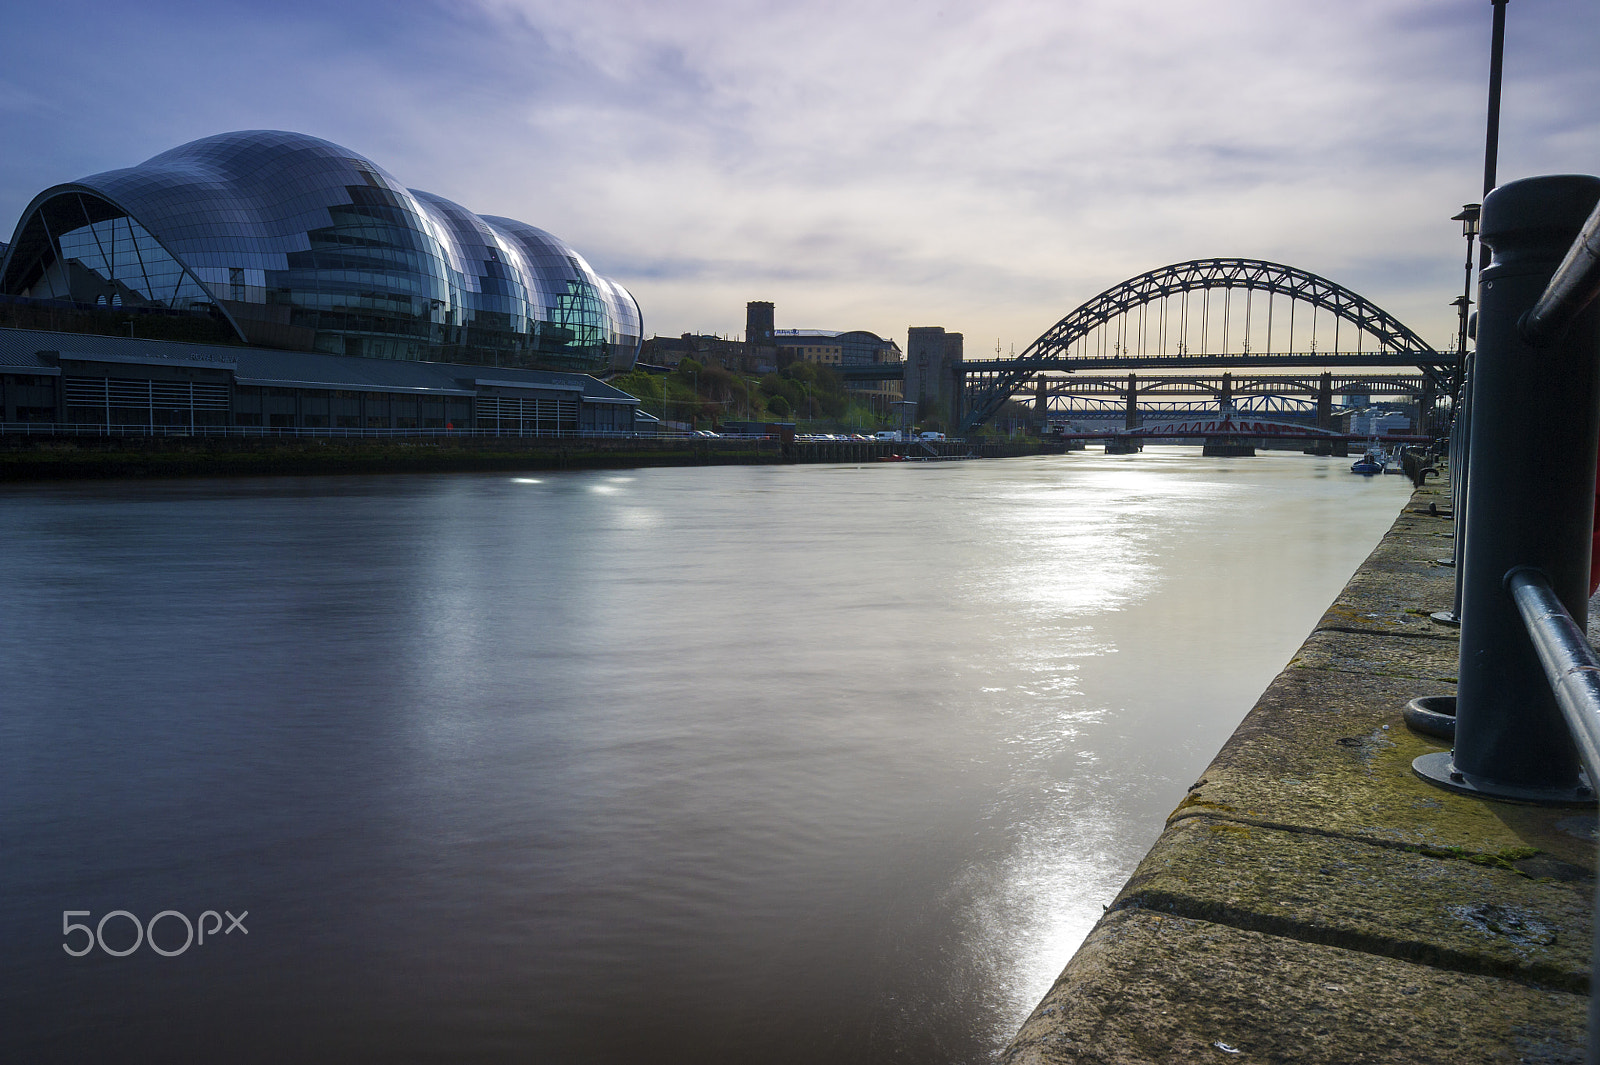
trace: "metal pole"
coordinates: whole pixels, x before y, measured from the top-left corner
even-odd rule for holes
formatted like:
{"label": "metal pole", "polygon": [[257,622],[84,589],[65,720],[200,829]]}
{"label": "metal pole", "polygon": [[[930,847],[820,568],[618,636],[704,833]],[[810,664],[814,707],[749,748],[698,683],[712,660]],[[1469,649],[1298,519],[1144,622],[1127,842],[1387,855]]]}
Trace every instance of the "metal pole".
{"label": "metal pole", "polygon": [[[1488,108],[1487,117],[1483,193],[1486,198],[1496,184],[1503,58],[1507,0],[1491,0],[1493,11]],[[1490,259],[1490,248],[1485,245],[1480,250],[1480,271],[1488,266]]]}
{"label": "metal pole", "polygon": [[1469,355],[1463,364],[1459,405],[1453,416],[1449,452],[1449,469],[1453,510],[1453,545],[1451,562],[1454,566],[1454,597],[1451,611],[1435,611],[1430,616],[1437,622],[1454,626],[1460,625],[1463,607],[1464,558],[1467,529],[1472,412],[1473,356]]}
{"label": "metal pole", "polygon": [[1481,240],[1494,251],[1492,265],[1481,275],[1478,335],[1470,388],[1471,419],[1466,496],[1470,518],[1462,551],[1461,641],[1455,751],[1414,761],[1418,774],[1451,789],[1526,801],[1579,801],[1578,754],[1504,580],[1512,568],[1531,565],[1548,575],[1553,589],[1579,624],[1586,615],[1597,445],[1600,427],[1600,307],[1592,307],[1576,320],[1559,346],[1534,347],[1521,336],[1518,323],[1539,297],[1600,197],[1600,177],[1566,175],[1524,179],[1496,189],[1484,201]]}

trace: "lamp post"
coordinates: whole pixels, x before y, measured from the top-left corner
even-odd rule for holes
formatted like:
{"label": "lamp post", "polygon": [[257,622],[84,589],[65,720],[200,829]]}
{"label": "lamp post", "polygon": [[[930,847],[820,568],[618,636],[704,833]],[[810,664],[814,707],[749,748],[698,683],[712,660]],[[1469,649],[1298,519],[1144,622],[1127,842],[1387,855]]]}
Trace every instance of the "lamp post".
{"label": "lamp post", "polygon": [[1459,395],[1460,379],[1465,360],[1471,291],[1472,275],[1474,263],[1473,247],[1479,233],[1480,203],[1465,204],[1459,214],[1452,216],[1452,220],[1461,222],[1467,246],[1463,295],[1452,304],[1459,309],[1459,325],[1456,391]]}
{"label": "lamp post", "polygon": [[[1505,26],[1507,0],[1490,0],[1493,7],[1490,62],[1483,184],[1483,196],[1487,196],[1496,185]],[[1481,248],[1480,269],[1489,266],[1490,247]]]}
{"label": "lamp post", "polygon": [[1454,596],[1451,610],[1434,612],[1430,615],[1436,622],[1459,627],[1464,589],[1464,573],[1461,565],[1467,522],[1467,479],[1470,457],[1469,444],[1470,440],[1471,374],[1466,349],[1470,310],[1472,277],[1474,264],[1473,245],[1479,234],[1480,204],[1465,204],[1453,220],[1461,222],[1467,244],[1464,291],[1451,305],[1458,308],[1459,322],[1457,361],[1454,377],[1449,454],[1454,534],[1451,559],[1439,561],[1456,567]]}

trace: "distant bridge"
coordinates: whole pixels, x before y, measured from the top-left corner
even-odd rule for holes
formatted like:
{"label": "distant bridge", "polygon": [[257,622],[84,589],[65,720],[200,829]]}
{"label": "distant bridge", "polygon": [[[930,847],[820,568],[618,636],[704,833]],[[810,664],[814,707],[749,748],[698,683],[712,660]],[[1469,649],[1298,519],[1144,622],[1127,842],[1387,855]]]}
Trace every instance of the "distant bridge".
{"label": "distant bridge", "polygon": [[[1045,399],[1059,384],[1038,385],[1042,374],[1103,370],[1247,368],[1257,372],[1248,379],[1250,389],[1270,389],[1267,377],[1280,371],[1304,368],[1409,368],[1419,404],[1452,392],[1457,354],[1438,352],[1397,319],[1361,295],[1317,275],[1283,264],[1244,258],[1207,258],[1160,267],[1107,289],[1069,313],[1015,357],[955,362],[935,390],[952,396],[951,423],[968,432],[989,419],[1030,380],[1035,382],[1036,410],[1043,415]],[[840,367],[846,381],[890,380],[907,372],[903,365]],[[1164,388],[1158,381],[1145,379],[1144,394]]]}
{"label": "distant bridge", "polygon": [[1297,416],[1311,421],[1323,430],[1332,431],[1336,399],[1366,401],[1378,396],[1417,405],[1420,426],[1426,426],[1439,395],[1433,379],[1423,374],[1336,375],[1326,372],[1318,375],[1302,374],[1186,376],[1094,375],[1034,378],[1034,408],[1052,418],[1121,416],[1128,429],[1139,427],[1145,417],[1191,416],[1230,409],[1251,416]]}

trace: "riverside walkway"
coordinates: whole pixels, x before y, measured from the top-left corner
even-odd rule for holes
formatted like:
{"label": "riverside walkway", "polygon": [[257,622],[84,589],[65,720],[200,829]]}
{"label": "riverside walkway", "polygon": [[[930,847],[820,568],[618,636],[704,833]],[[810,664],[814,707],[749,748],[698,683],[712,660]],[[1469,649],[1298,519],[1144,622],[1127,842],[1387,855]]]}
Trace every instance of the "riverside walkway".
{"label": "riverside walkway", "polygon": [[1446,488],[1422,488],[1170,817],[1165,831],[1002,1056],[1007,1065],[1055,1063],[1287,1062],[1310,1063],[1582,1062],[1595,891],[1594,807],[1534,807],[1461,796],[1427,784],[1412,773],[1411,760],[1449,745],[1408,730],[1401,713],[1411,697],[1455,694],[1457,633],[1427,617],[1452,601],[1453,571],[1434,561],[1450,554],[1451,520],[1428,514],[1429,502],[1448,512]]}

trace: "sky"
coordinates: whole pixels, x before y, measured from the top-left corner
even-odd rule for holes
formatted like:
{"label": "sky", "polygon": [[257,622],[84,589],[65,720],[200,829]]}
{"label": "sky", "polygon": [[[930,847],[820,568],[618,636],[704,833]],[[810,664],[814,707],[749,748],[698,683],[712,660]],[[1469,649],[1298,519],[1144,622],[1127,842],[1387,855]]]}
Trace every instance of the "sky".
{"label": "sky", "polygon": [[[1263,258],[1316,272],[1372,298],[1439,348],[1453,347],[1465,245],[1453,213],[1481,197],[1491,6],[1488,0],[916,0],[583,0],[250,1],[79,0],[70,30],[50,5],[11,5],[0,40],[0,237],[7,241],[28,201],[47,186],[136,163],[186,141],[234,129],[289,129],[332,140],[374,161],[410,186],[552,231],[636,295],[648,334],[742,334],[746,300],[774,301],[778,328],[868,329],[905,344],[906,327],[938,325],[966,334],[968,359],[998,345],[1019,350],[1082,302],[1142,271],[1206,255]],[[1600,170],[1600,8],[1591,0],[1510,0],[1499,178]]]}

